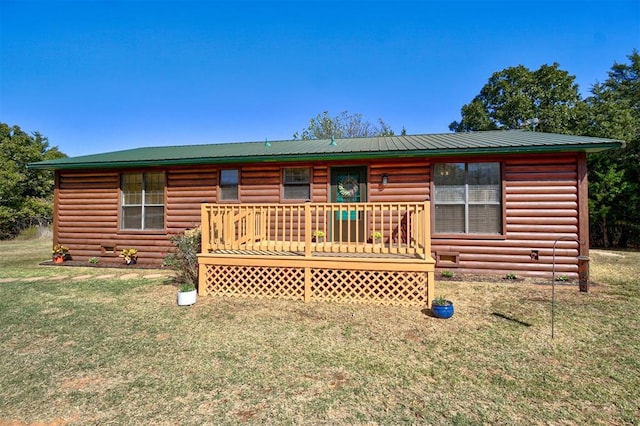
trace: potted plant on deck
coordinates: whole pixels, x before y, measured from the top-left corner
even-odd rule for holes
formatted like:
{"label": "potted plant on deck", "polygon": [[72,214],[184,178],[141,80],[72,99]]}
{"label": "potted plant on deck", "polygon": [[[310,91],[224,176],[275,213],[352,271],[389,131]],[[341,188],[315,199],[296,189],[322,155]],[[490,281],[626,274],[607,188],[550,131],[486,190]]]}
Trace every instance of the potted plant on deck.
{"label": "potted plant on deck", "polygon": [[447,299],[443,296],[435,298],[432,302],[432,312],[436,317],[440,318],[447,319],[452,317],[454,313],[454,307],[453,302]]}
{"label": "potted plant on deck", "polygon": [[315,230],[312,235],[313,237],[313,241],[319,243],[323,243],[325,235],[324,231],[320,230]]}
{"label": "potted plant on deck", "polygon": [[59,244],[55,244],[52,250],[52,258],[55,264],[56,263],[61,263],[68,259],[69,254],[69,250],[66,246]]}

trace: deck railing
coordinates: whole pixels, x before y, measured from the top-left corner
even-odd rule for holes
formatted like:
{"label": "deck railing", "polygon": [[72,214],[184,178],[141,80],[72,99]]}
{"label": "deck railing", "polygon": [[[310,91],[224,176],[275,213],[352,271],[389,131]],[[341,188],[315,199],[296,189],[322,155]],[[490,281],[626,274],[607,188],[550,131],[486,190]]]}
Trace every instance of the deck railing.
{"label": "deck railing", "polygon": [[319,253],[376,253],[390,255],[406,255],[426,259],[430,258],[430,212],[429,201],[415,203],[319,203],[287,204],[202,204],[202,253],[214,253],[240,251],[254,251],[258,254],[295,254],[310,257]]}

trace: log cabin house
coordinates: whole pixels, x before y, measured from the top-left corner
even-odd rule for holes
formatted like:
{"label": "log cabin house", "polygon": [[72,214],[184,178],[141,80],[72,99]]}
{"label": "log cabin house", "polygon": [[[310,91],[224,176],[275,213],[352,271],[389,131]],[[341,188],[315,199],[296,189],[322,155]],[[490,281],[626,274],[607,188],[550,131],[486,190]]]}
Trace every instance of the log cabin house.
{"label": "log cabin house", "polygon": [[39,162],[29,167],[55,171],[54,216],[54,242],[68,246],[73,259],[83,261],[96,256],[102,263],[123,261],[117,257],[123,248],[136,247],[140,262],[161,265],[164,253],[172,248],[167,236],[202,225],[199,294],[282,297],[305,300],[367,300],[395,304],[431,304],[435,270],[550,277],[553,270],[570,278],[577,278],[579,256],[588,256],[587,153],[622,147],[623,141],[526,131],[491,131],[484,132],[321,140],[257,142],[143,148]]}

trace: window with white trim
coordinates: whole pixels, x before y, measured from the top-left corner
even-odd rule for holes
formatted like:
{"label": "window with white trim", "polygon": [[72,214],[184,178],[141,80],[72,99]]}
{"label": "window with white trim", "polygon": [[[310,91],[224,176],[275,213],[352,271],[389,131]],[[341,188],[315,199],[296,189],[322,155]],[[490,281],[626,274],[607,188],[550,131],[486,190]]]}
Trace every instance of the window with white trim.
{"label": "window with white trim", "polygon": [[146,173],[127,173],[121,175],[121,229],[126,230],[159,230],[164,229],[164,196],[165,178],[163,172],[150,172]]}
{"label": "window with white trim", "polygon": [[289,200],[310,200],[310,182],[311,174],[309,168],[285,168],[282,175],[283,183],[283,198]]}
{"label": "window with white trim", "polygon": [[434,195],[433,200],[435,208],[435,233],[484,234],[502,234],[502,207],[500,162],[486,162],[484,163],[438,163],[434,165]]}
{"label": "window with white trim", "polygon": [[239,171],[238,169],[225,169],[220,171],[220,180],[219,189],[220,187],[219,199],[225,201],[234,201],[238,200]]}

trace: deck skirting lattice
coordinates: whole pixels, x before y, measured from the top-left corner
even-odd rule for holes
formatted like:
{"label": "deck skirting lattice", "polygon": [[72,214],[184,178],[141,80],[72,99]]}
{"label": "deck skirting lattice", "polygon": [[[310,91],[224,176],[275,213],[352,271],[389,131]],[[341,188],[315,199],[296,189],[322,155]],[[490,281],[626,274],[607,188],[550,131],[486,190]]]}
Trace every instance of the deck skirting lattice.
{"label": "deck skirting lattice", "polygon": [[205,264],[201,266],[200,295],[253,298],[273,298],[306,301],[326,301],[342,303],[367,303],[385,305],[420,306],[427,304],[427,294],[429,274],[423,271],[376,270],[306,267],[299,267]]}
{"label": "deck skirting lattice", "polygon": [[218,265],[206,265],[205,271],[204,288],[205,294],[220,296],[255,298],[273,298],[299,300],[304,300],[304,268],[280,267],[242,266]]}
{"label": "deck skirting lattice", "polygon": [[311,269],[312,283],[312,299],[316,300],[346,303],[357,303],[361,302],[388,305],[404,305],[417,306],[424,305],[427,281],[427,274],[423,272],[409,271],[399,272],[395,271],[344,270],[340,269]]}

